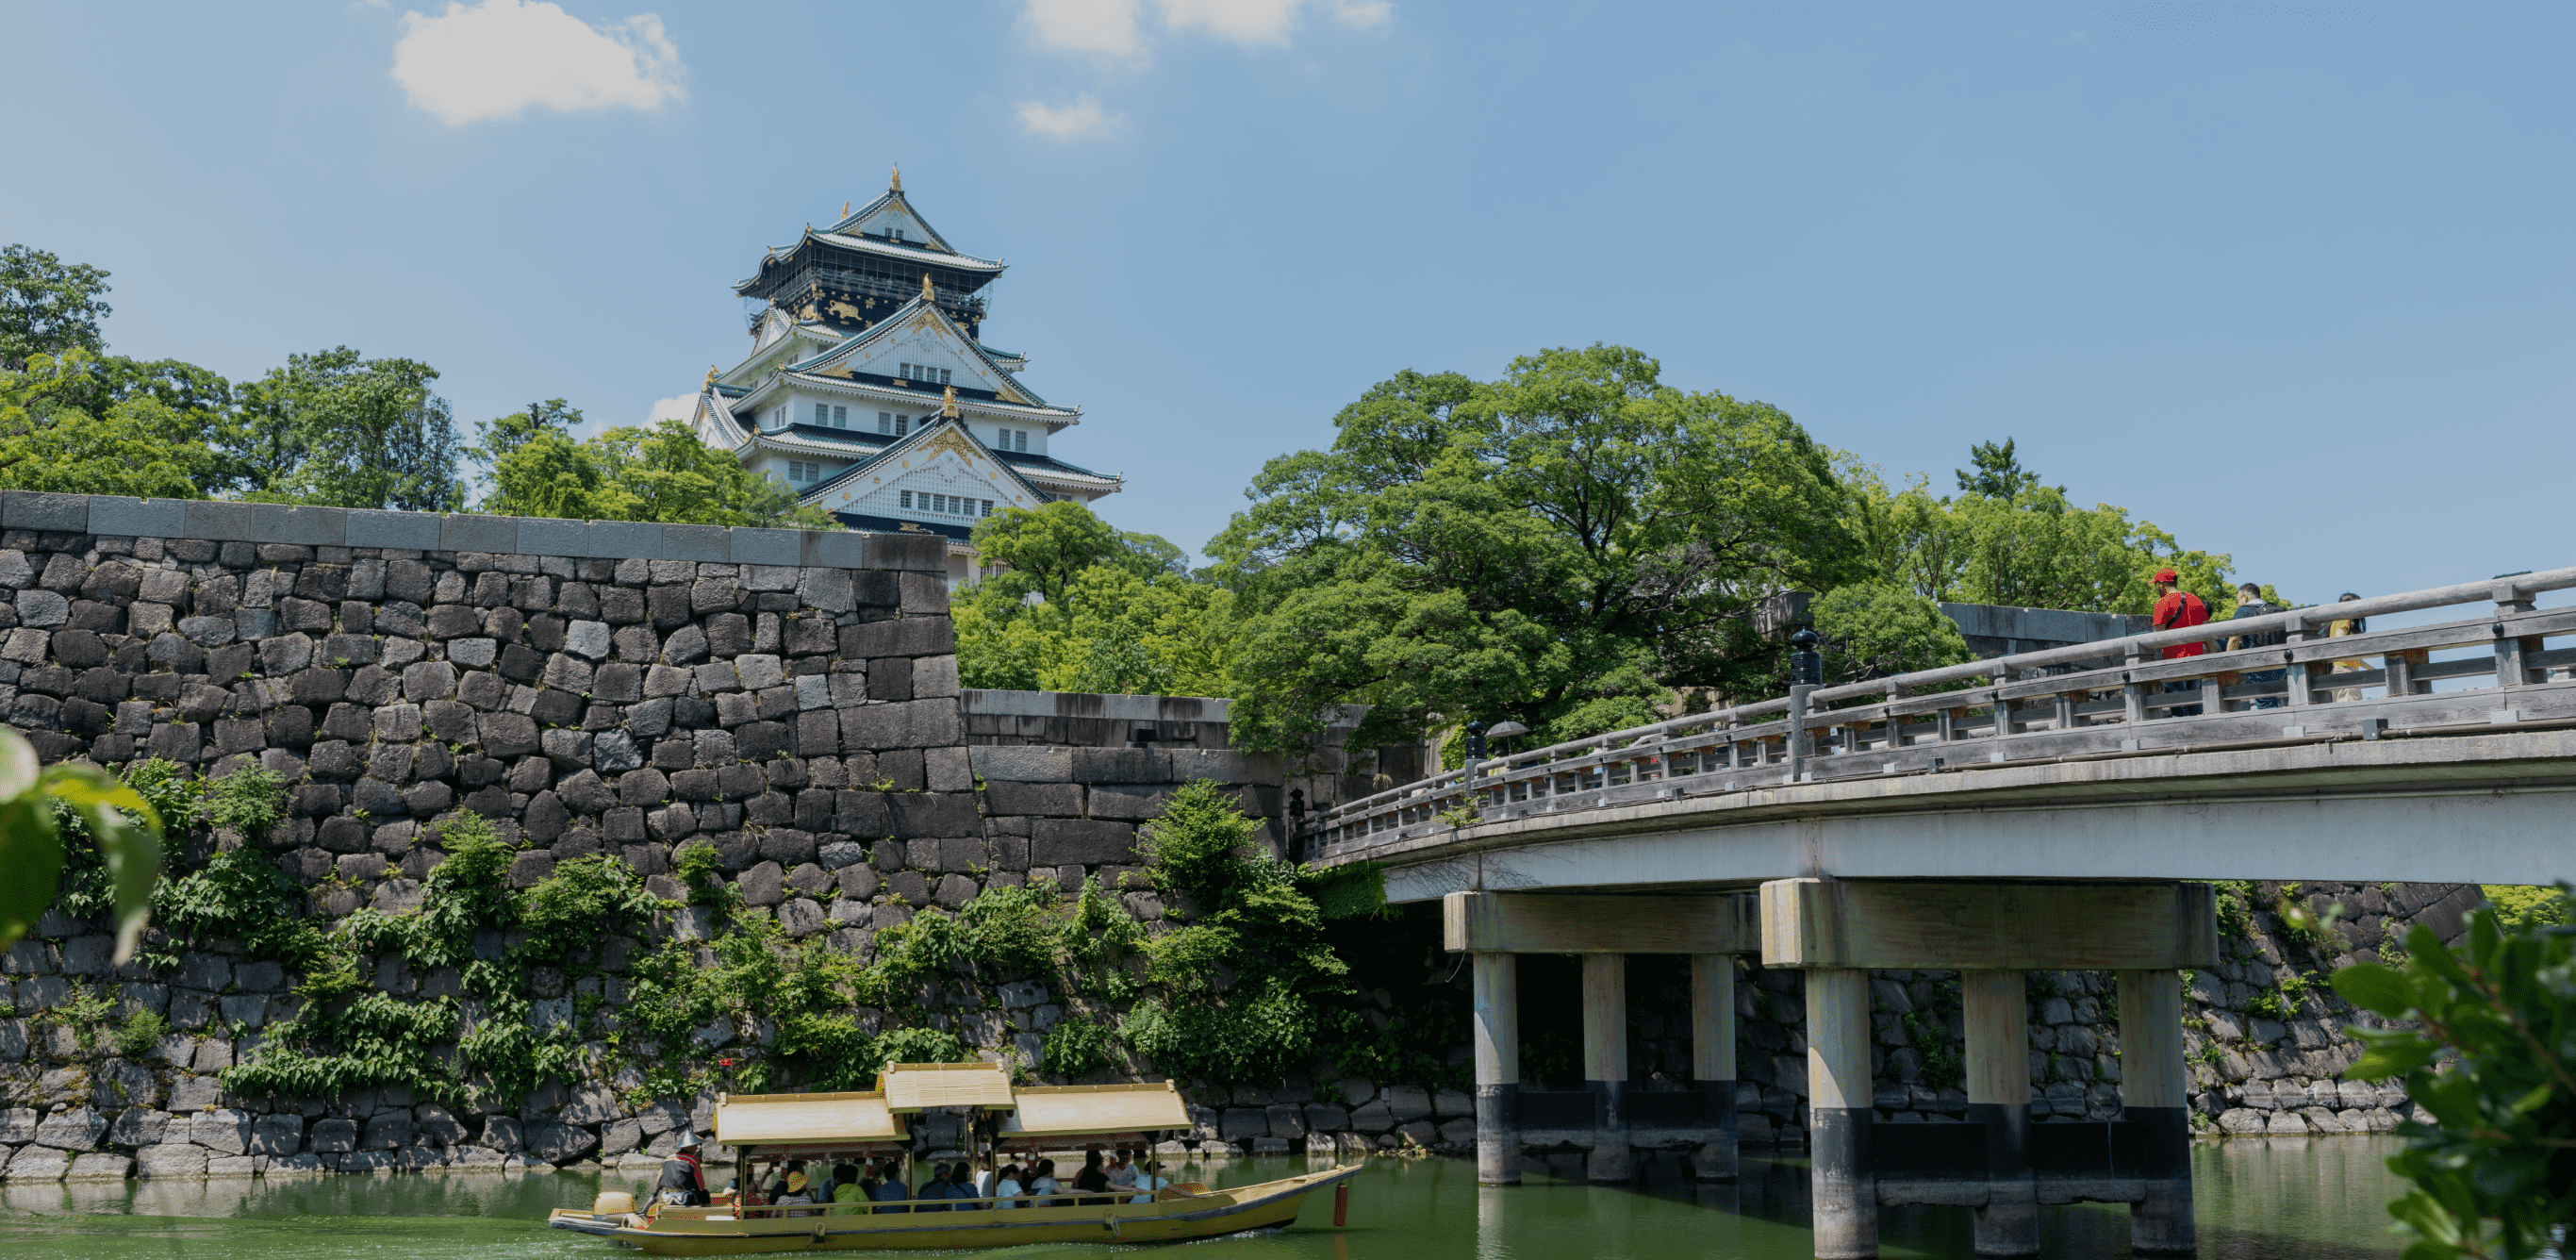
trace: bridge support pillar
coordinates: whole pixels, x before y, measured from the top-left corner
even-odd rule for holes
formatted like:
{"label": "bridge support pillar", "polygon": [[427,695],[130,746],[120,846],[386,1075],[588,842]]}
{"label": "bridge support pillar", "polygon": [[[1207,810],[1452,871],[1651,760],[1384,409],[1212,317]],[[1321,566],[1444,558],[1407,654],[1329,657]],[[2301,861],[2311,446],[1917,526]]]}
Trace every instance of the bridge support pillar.
{"label": "bridge support pillar", "polygon": [[1708,1138],[1693,1155],[1693,1176],[1704,1181],[1734,1181],[1737,1175],[1737,1125],[1735,1037],[1734,955],[1702,953],[1691,955],[1691,1035],[1694,1089],[1702,1095]]}
{"label": "bridge support pillar", "polygon": [[1478,1181],[1488,1185],[1511,1185],[1520,1182],[1520,1132],[1518,1114],[1517,954],[1481,952],[1473,954],[1474,1059]]}
{"label": "bridge support pillar", "polygon": [[1872,1038],[1866,970],[1818,967],[1805,973],[1808,1028],[1809,1134],[1814,1255],[1821,1260],[1865,1260],[1878,1255],[1876,1192],[1871,1153],[1874,1087],[1871,1058]]}
{"label": "bridge support pillar", "polygon": [[2187,1253],[2196,1250],[2190,1162],[2190,1136],[2186,1070],[2182,1044],[2180,978],[2174,969],[2122,970],[2116,972],[2119,999],[2123,1093],[2127,1116],[2143,1130],[2142,1165],[2145,1177],[2145,1198],[2132,1208],[2132,1248],[2137,1253]]}
{"label": "bridge support pillar", "polygon": [[1968,970],[1961,973],[1965,1030],[1966,1087],[1970,1119],[1984,1127],[1988,1199],[1974,1215],[1974,1248],[1979,1256],[2024,1256],[2038,1253],[2036,1189],[2029,1157],[2030,1075],[2025,974],[2016,970]]}
{"label": "bridge support pillar", "polygon": [[1586,1085],[1594,1099],[1595,1142],[1586,1164],[1587,1179],[1596,1182],[1627,1182],[1634,1174],[1623,1098],[1629,1070],[1626,1018],[1626,955],[1619,953],[1586,953],[1582,955],[1582,1023]]}

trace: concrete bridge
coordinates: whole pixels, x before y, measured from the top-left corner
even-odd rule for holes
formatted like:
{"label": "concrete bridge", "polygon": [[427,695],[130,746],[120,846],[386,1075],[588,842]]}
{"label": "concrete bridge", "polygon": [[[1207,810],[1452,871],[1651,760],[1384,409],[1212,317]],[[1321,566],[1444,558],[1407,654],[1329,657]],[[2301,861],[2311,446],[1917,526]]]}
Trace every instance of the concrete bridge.
{"label": "concrete bridge", "polygon": [[[2207,879],[2547,882],[2576,873],[2576,608],[2537,608],[2536,596],[2576,586],[2574,567],[2023,654],[1786,696],[1496,758],[1345,804],[1307,820],[1299,852],[1324,865],[1381,864],[1390,901],[1445,901],[1447,946],[1474,957],[1481,1178],[1514,1182],[1523,1143],[1586,1145],[1593,1178],[1625,1179],[1632,1146],[1689,1144],[1699,1176],[1733,1176],[1733,954],[1805,971],[1816,1255],[1875,1256],[1877,1205],[1925,1201],[1973,1206],[1980,1254],[2034,1253],[2038,1204],[2085,1199],[2133,1204],[2133,1246],[2144,1253],[2194,1250],[2179,969],[2216,965],[2217,931]],[[1869,969],[1959,969],[1963,981],[1969,1123],[1872,1127]],[[2111,1122],[2031,1125],[2023,971],[2106,969],[2118,973],[2125,1115]],[[1696,1096],[1627,1094],[1622,955],[1671,952],[1692,956]],[[1586,1090],[1563,1096],[1520,1091],[1514,954],[1582,954]],[[2275,630],[2282,644],[2165,659],[2165,648]],[[2435,624],[2352,632],[2351,622],[2429,611]]]}

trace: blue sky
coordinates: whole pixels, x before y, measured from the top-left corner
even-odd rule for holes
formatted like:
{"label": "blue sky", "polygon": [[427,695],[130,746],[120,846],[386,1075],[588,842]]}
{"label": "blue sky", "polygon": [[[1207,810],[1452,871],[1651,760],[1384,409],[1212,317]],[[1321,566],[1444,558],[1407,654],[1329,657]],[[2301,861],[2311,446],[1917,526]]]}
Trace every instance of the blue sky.
{"label": "blue sky", "polygon": [[1221,526],[1263,458],[1328,441],[1336,409],[1399,368],[1497,374],[1513,355],[1556,344],[1630,343],[1661,359],[1668,383],[1774,402],[1829,444],[1946,487],[1973,440],[2017,437],[2027,463],[2083,500],[2119,503],[2305,601],[2569,563],[2571,312],[2571,13],[2566,7],[2175,3],[1996,6],[1439,4],[1408,0],[1041,0],[739,5],[493,2],[493,6],[7,4],[15,176],[0,197],[0,236],[113,270],[112,349],[254,375],[293,352],[341,344],[429,360],[467,422],[561,395],[602,423],[634,423],[748,346],[731,284],[767,246],[880,191],[895,161],[915,202],[960,249],[1007,259],[986,340],[1033,356],[1030,385],[1087,413],[1057,453],[1129,479],[1104,514],[1195,548]]}

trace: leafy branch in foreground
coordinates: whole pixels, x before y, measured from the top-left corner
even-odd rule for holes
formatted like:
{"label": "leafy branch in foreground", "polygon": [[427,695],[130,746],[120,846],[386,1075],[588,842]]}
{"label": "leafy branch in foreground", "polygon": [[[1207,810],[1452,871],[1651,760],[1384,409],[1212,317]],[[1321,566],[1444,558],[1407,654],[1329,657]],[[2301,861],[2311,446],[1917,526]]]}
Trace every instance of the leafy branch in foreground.
{"label": "leafy branch in foreground", "polygon": [[2388,1209],[2418,1235],[2405,1260],[2525,1260],[2548,1253],[2564,1223],[2576,1218],[2576,965],[2576,928],[2514,922],[2490,910],[2469,915],[2467,943],[2453,950],[2421,924],[2408,935],[2403,968],[2361,963],[2335,973],[2335,989],[2361,1008],[2413,1027],[2352,1030],[2370,1049],[2344,1074],[2355,1080],[2403,1076],[2409,1097],[2433,1120],[2400,1125],[2409,1147],[2388,1163],[2414,1187]]}

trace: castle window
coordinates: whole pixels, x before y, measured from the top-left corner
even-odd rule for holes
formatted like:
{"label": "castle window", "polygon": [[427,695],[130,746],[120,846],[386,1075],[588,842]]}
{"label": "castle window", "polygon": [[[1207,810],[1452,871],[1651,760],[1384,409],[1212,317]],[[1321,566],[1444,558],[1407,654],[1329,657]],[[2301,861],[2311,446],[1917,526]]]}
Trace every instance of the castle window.
{"label": "castle window", "polygon": [[893,433],[892,416],[890,412],[880,411],[878,417],[878,433],[889,435]]}
{"label": "castle window", "polygon": [[906,490],[900,492],[900,507],[909,511],[913,505],[913,491]]}
{"label": "castle window", "polygon": [[992,515],[994,507],[993,501],[989,500],[981,500],[981,516],[988,517]]}
{"label": "castle window", "polygon": [[951,382],[951,370],[943,368],[937,370],[938,383],[943,386],[948,386]]}
{"label": "castle window", "polygon": [[843,406],[834,406],[833,411],[832,427],[847,429],[847,408]]}
{"label": "castle window", "polygon": [[898,413],[895,417],[895,434],[899,436],[905,435],[908,431],[909,417]]}
{"label": "castle window", "polygon": [[814,424],[818,426],[828,426],[829,420],[829,405],[824,403],[815,403],[814,408]]}
{"label": "castle window", "polygon": [[1024,452],[1028,449],[1027,444],[1028,433],[1024,430],[1018,430],[1013,433],[1013,450],[1020,452]]}

